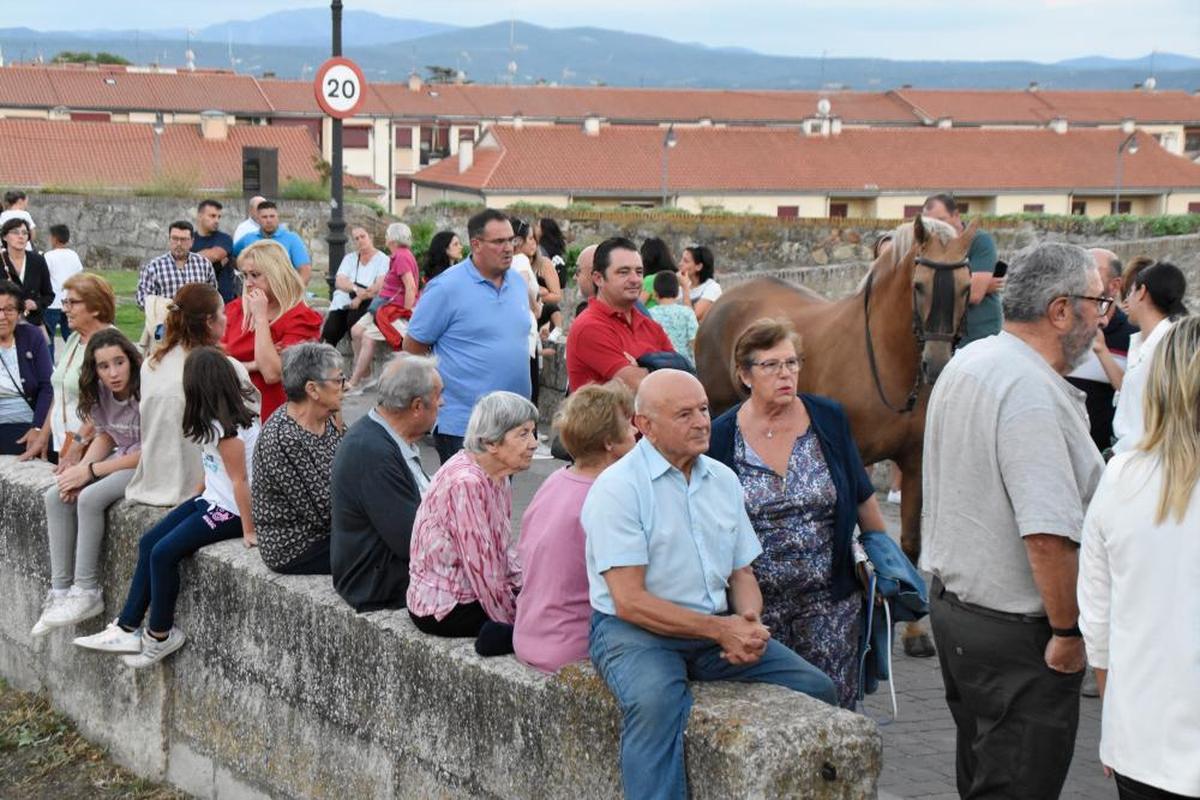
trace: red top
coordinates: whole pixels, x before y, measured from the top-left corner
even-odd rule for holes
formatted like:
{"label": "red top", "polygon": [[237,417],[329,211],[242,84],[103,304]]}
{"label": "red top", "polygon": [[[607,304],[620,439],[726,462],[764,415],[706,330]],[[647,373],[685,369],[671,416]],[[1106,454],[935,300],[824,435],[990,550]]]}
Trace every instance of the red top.
{"label": "red top", "polygon": [[[322,322],[321,315],[301,302],[282,314],[280,318],[270,325],[271,337],[277,349],[281,351],[288,346],[302,342],[314,341],[318,339]],[[242,331],[244,313],[240,296],[225,306],[228,323],[221,343],[228,354],[240,362],[247,363],[254,361],[254,330]],[[258,370],[249,372],[253,384],[261,394],[261,419],[265,422],[275,410],[287,400],[281,382],[267,384]]]}
{"label": "red top", "polygon": [[630,309],[630,318],[593,296],[589,301],[588,308],[574,320],[569,330],[567,342],[567,362],[569,389],[573,391],[592,383],[602,383],[611,380],[618,371],[631,364],[626,354],[636,359],[647,353],[675,350],[662,326],[636,309]]}
{"label": "red top", "polygon": [[419,269],[412,251],[406,247],[399,247],[396,252],[391,255],[388,272],[381,287],[379,294],[380,298],[402,306],[405,301],[405,289],[402,277],[407,273],[412,275],[414,282],[414,286],[420,287]]}

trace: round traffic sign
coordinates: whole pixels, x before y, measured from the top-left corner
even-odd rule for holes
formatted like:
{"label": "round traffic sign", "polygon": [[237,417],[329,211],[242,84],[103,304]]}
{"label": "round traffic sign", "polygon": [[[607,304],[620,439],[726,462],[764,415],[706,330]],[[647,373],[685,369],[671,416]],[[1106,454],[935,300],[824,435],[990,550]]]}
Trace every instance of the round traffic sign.
{"label": "round traffic sign", "polygon": [[334,57],[323,63],[317,70],[314,81],[314,90],[317,102],[326,114],[339,118],[347,118],[353,116],[361,106],[365,98],[366,84],[365,78],[360,68],[350,59],[342,57]]}

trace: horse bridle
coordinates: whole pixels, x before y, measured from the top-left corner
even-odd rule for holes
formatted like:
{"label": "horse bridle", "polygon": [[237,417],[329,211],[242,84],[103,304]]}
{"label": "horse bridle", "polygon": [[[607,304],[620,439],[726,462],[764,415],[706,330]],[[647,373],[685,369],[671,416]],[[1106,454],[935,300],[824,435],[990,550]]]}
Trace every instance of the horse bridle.
{"label": "horse bridle", "polygon": [[[961,319],[949,328],[949,334],[940,331],[926,332],[927,325],[946,322],[946,315],[952,315],[954,306],[954,286],[953,275],[956,270],[969,267],[969,261],[965,258],[952,262],[940,262],[917,255],[914,264],[934,269],[933,298],[928,319],[921,319],[914,286],[913,291],[913,311],[912,330],[920,352],[927,341],[943,341],[956,344],[960,337]],[[870,324],[870,301],[874,275],[873,271],[868,274],[864,292],[864,312],[866,347],[872,377],[880,399],[888,409],[896,413],[910,413],[916,405],[923,380],[923,372],[919,365],[912,388],[902,409],[892,405],[886,396],[882,386],[873,345]]]}

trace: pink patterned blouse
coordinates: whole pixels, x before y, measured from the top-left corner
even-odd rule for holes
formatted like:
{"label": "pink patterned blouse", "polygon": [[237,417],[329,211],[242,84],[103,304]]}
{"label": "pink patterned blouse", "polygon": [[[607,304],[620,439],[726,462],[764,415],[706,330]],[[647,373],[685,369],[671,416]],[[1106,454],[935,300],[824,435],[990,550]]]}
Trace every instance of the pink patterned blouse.
{"label": "pink patterned blouse", "polygon": [[512,495],[509,481],[499,482],[492,480],[467,451],[460,451],[439,469],[419,507],[413,527],[410,550],[410,582],[407,594],[407,607],[413,615],[443,620],[457,605],[478,601],[491,620],[512,624],[515,618],[515,595],[521,584],[521,570],[511,540]]}

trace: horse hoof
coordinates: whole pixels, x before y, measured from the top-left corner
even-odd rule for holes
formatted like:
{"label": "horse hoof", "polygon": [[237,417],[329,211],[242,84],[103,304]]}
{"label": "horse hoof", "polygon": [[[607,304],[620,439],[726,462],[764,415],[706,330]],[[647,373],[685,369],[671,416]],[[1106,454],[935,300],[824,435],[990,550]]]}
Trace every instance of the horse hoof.
{"label": "horse hoof", "polygon": [[917,658],[927,658],[936,655],[936,650],[934,644],[930,635],[923,632],[913,636],[907,636],[903,638],[903,648],[905,655]]}

